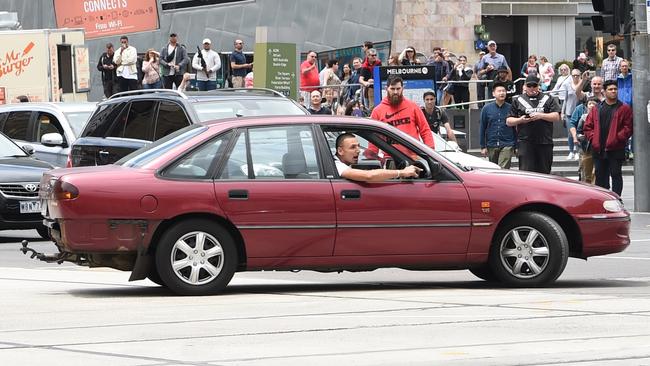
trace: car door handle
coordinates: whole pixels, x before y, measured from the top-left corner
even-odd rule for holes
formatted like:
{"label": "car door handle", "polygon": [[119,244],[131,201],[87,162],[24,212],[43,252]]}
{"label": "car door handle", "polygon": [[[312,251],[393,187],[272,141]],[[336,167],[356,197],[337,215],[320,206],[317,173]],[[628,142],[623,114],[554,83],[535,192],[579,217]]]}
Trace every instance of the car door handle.
{"label": "car door handle", "polygon": [[344,200],[353,200],[360,199],[361,195],[360,191],[358,190],[344,190],[342,191],[341,192],[341,198]]}
{"label": "car door handle", "polygon": [[100,150],[98,153],[101,155],[109,155],[109,152],[108,151]]}
{"label": "car door handle", "polygon": [[246,190],[230,190],[229,189],[228,194],[229,199],[238,200],[247,200],[248,198],[248,191]]}

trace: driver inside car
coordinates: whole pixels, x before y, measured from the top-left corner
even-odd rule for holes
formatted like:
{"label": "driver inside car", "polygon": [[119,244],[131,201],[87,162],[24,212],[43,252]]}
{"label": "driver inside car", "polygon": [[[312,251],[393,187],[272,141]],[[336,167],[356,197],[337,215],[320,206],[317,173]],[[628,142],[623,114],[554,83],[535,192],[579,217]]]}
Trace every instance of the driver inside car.
{"label": "driver inside car", "polygon": [[338,136],[336,140],[336,147],[335,162],[339,175],[344,178],[355,181],[372,182],[377,182],[391,179],[408,178],[417,178],[422,169],[416,166],[409,165],[403,169],[378,169],[366,170],[353,168],[351,164],[357,164],[360,151],[360,145],[355,135],[351,133],[343,133]]}

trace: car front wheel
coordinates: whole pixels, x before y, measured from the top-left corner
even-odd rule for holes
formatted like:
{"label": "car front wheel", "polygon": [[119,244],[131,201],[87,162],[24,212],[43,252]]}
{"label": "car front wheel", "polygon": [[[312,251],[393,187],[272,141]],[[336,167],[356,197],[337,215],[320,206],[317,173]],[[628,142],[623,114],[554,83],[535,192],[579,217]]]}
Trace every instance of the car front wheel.
{"label": "car front wheel", "polygon": [[156,267],[161,280],[170,290],[181,295],[208,295],[217,293],[223,290],[230,281],[236,269],[238,261],[237,252],[234,242],[229,232],[210,220],[196,219],[181,222],[173,226],[163,234],[156,250]]}
{"label": "car front wheel", "polygon": [[560,276],[566,265],[568,258],[568,240],[561,226],[554,220],[545,214],[534,212],[520,212],[509,217],[500,228],[490,249],[489,264],[492,271],[497,278],[506,285],[519,287],[536,286],[543,286],[553,282]]}

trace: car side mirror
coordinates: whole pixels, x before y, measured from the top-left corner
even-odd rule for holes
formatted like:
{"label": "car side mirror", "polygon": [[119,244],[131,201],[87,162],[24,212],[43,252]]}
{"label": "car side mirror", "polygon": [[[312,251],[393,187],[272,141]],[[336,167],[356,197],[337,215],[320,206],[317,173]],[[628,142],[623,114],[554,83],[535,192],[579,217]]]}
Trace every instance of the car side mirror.
{"label": "car side mirror", "polygon": [[23,145],[22,148],[25,152],[26,153],[31,156],[32,155],[34,154],[35,150],[33,146],[29,145]]}
{"label": "car side mirror", "polygon": [[53,147],[54,146],[62,146],[63,144],[63,138],[61,134],[57,133],[46,133],[48,134],[44,134],[41,138],[41,143],[45,146]]}
{"label": "car side mirror", "polygon": [[433,161],[432,163],[431,161],[430,167],[431,171],[430,172],[430,176],[435,179],[442,171],[442,166],[439,162],[435,161]]}

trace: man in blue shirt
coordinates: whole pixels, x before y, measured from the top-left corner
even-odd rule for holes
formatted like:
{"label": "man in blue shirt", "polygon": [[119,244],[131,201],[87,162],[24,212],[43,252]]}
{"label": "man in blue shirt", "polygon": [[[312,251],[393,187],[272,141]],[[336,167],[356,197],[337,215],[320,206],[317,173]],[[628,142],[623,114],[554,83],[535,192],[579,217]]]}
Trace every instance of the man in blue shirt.
{"label": "man in blue shirt", "polygon": [[[617,78],[618,92],[619,100],[632,107],[633,103],[633,92],[632,75],[629,67],[629,63],[626,59],[622,59],[619,66],[620,72]],[[627,145],[625,150],[627,159],[633,159],[633,141],[634,139],[632,135]]]}
{"label": "man in blue shirt", "polygon": [[234,45],[234,50],[231,54],[229,58],[231,69],[232,80],[233,88],[244,88],[244,79],[247,73],[249,68],[251,68],[252,64],[246,63],[246,56],[242,53],[243,47],[243,40],[235,40]]}
{"label": "man in blue shirt", "polygon": [[495,102],[488,103],[482,108],[480,119],[480,131],[479,131],[481,151],[482,155],[487,156],[490,161],[497,164],[502,168],[506,169],[510,169],[516,142],[516,132],[514,127],[510,127],[506,125],[506,120],[510,113],[511,108],[511,104],[506,102],[506,85],[497,82],[493,86],[493,94]]}
{"label": "man in blue shirt", "polygon": [[[497,43],[493,41],[488,41],[488,53],[482,57],[478,64],[478,71],[475,76],[480,80],[482,79],[493,80],[497,78],[499,72],[499,68],[506,68],[508,72],[507,80],[512,80],[512,72],[504,55],[497,53]],[[482,95],[488,95],[490,88],[488,84],[479,84],[479,88],[482,85],[489,91],[484,91]]]}

